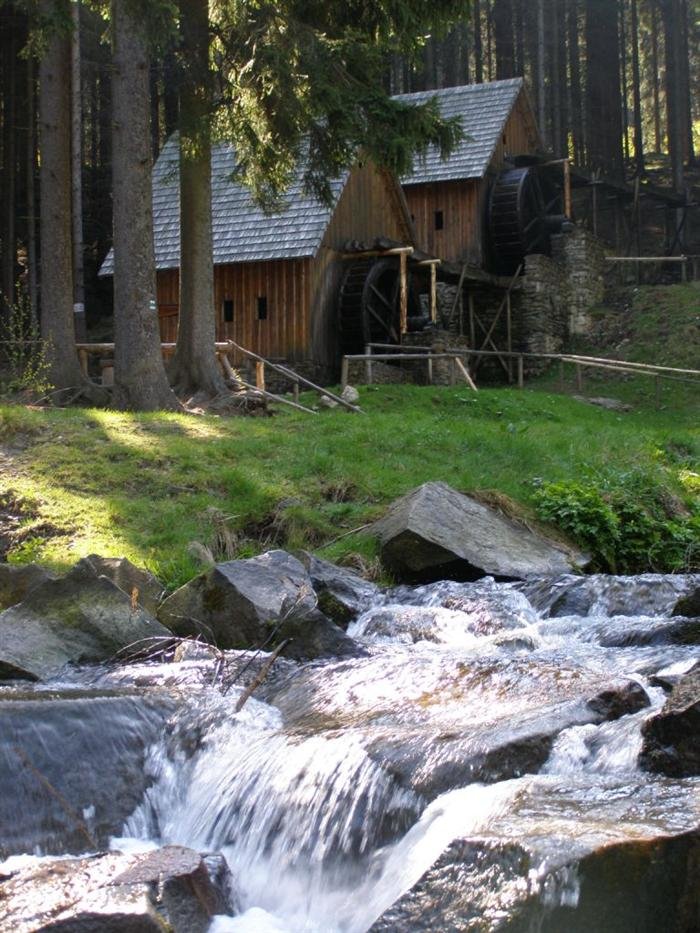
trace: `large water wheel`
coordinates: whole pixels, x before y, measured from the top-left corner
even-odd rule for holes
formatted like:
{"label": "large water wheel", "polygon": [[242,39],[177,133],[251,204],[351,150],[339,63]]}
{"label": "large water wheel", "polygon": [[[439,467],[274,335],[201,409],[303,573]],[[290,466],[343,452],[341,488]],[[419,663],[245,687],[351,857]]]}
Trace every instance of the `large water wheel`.
{"label": "large water wheel", "polygon": [[492,188],[489,203],[488,222],[489,236],[494,267],[502,274],[513,274],[526,255],[533,253],[550,253],[550,235],[560,230],[565,219],[561,212],[561,194],[550,178],[532,165],[504,170],[497,178]]}
{"label": "large water wheel", "polygon": [[[348,266],[341,284],[339,302],[339,328],[341,352],[345,354],[363,353],[366,343],[400,344],[400,273],[398,257],[361,258]],[[408,280],[408,316],[413,318],[420,314],[417,297]]]}

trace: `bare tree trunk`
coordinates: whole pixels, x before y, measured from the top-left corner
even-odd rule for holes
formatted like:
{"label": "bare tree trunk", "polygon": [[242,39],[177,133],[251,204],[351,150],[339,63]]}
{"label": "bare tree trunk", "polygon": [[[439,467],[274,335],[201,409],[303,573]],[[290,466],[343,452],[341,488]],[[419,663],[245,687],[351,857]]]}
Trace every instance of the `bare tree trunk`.
{"label": "bare tree trunk", "polygon": [[27,232],[28,292],[30,312],[33,325],[37,325],[39,320],[37,247],[36,228],[36,94],[34,60],[30,56],[27,60],[27,124],[26,147],[26,174]]}
{"label": "bare tree trunk", "polygon": [[695,163],[691,93],[689,29],[688,6],[687,0],[682,0],[680,12],[681,20],[680,24],[682,47],[682,53],[680,61],[681,73],[682,110],[685,136],[685,158],[688,165],[692,167]]}
{"label": "bare tree trunk", "polygon": [[213,395],[226,391],[226,385],[218,364],[215,350],[216,328],[211,217],[211,150],[209,126],[209,92],[210,82],[208,56],[209,40],[207,0],[182,0],[181,5],[181,31],[187,64],[180,93],[180,202],[181,210],[180,233],[180,300],[177,344],[169,375],[178,392],[185,393],[198,390]]}
{"label": "bare tree trunk", "polygon": [[538,118],[541,135],[546,147],[550,144],[547,122],[546,68],[545,51],[546,47],[545,34],[544,0],[537,0],[537,88]]}
{"label": "bare tree trunk", "polygon": [[16,12],[11,8],[3,12],[5,34],[0,41],[4,60],[2,64],[2,197],[1,201],[2,219],[0,230],[1,259],[0,264],[0,319],[9,314],[15,297],[16,261],[17,252],[16,243],[16,87],[16,54],[17,50],[16,31]]}
{"label": "bare tree trunk", "polygon": [[620,4],[619,15],[620,57],[620,71],[622,110],[623,141],[624,157],[626,162],[629,162],[630,156],[629,121],[629,113],[627,67],[627,35],[624,4]]}
{"label": "bare tree trunk", "polygon": [[668,142],[671,161],[673,188],[682,193],[684,186],[684,178],[683,161],[686,138],[683,117],[683,85],[680,59],[683,47],[681,29],[681,7],[680,0],[660,0],[664,24],[665,46],[667,116],[668,124]]}
{"label": "bare tree trunk", "polygon": [[86,336],[84,270],[83,218],[82,173],[82,131],[83,127],[82,112],[80,26],[80,16],[81,4],[80,0],[73,0],[71,7],[73,29],[71,37],[71,127],[72,207],[73,271],[75,328],[76,336],[79,341],[84,341]]}
{"label": "bare tree trunk", "polygon": [[[41,334],[47,342],[47,356],[50,367],[50,379],[56,389],[67,389],[80,386],[84,382],[75,347],[71,212],[71,179],[70,96],[71,60],[70,37],[67,33],[53,32],[47,39],[46,48],[39,67],[40,178],[41,212],[40,216],[41,264]],[[42,10],[47,16],[59,12],[70,17],[69,0],[42,0]]]}
{"label": "bare tree trunk", "polygon": [[493,7],[493,21],[496,57],[496,79],[512,78],[515,74],[515,53],[513,23],[513,9],[512,0],[495,0]]}
{"label": "bare tree trunk", "polygon": [[568,40],[569,56],[571,111],[571,125],[573,140],[574,159],[579,164],[583,164],[585,160],[584,147],[584,124],[583,101],[581,82],[580,51],[578,22],[579,0],[569,0],[568,7]]}
{"label": "bare tree trunk", "polygon": [[642,175],[645,169],[641,98],[641,86],[639,48],[639,31],[638,0],[631,0],[631,26],[633,98],[634,116],[634,142],[636,171],[638,175]]}
{"label": "bare tree trunk", "polygon": [[163,364],[156,301],[156,283],[153,238],[150,135],[149,70],[147,43],[143,24],[134,18],[134,6],[127,0],[112,0],[113,72],[113,142],[115,378],[114,401],[116,407],[128,410],[179,409],[178,402],[168,383]]}
{"label": "bare tree trunk", "polygon": [[651,61],[653,96],[654,122],[655,152],[659,155],[663,149],[661,126],[660,89],[659,66],[659,55],[658,38],[659,32],[657,4],[657,0],[650,0],[651,24]]}
{"label": "bare tree trunk", "polygon": [[474,42],[475,70],[475,79],[476,83],[483,83],[483,54],[482,43],[481,20],[481,7],[480,0],[473,0]]}
{"label": "bare tree trunk", "polygon": [[588,161],[592,168],[600,168],[606,176],[621,182],[624,176],[624,164],[622,150],[622,116],[620,80],[618,0],[586,0],[586,116]]}

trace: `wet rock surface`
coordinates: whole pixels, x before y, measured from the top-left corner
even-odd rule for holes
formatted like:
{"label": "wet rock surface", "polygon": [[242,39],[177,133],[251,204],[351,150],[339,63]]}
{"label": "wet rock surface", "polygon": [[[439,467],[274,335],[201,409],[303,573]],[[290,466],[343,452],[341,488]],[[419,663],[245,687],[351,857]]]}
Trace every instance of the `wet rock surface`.
{"label": "wet rock surface", "polygon": [[661,712],[646,721],[642,729],[644,741],[640,758],[642,766],[649,770],[677,777],[700,775],[700,663],[690,670],[673,688]]}
{"label": "wet rock surface", "polygon": [[639,840],[599,847],[575,862],[554,864],[542,869],[542,853],[526,845],[478,840],[462,840],[452,843],[434,865],[371,928],[372,933],[407,933],[432,930],[451,933],[528,933],[535,929],[540,933],[592,933],[658,933],[661,929],[690,932],[700,928],[700,893],[697,883],[697,861],[700,856],[700,834],[693,832],[678,836]]}
{"label": "wet rock surface", "polygon": [[353,656],[364,653],[343,631],[316,608],[317,601],[310,576],[301,561],[286,552],[277,549],[251,559],[221,563],[182,587],[164,602],[159,611],[160,620],[179,636],[193,636],[211,642],[221,649],[236,649],[272,645],[284,639],[290,640],[284,654],[295,659],[309,659],[326,656]]}
{"label": "wet rock surface", "polygon": [[98,662],[120,655],[125,659],[161,639],[167,639],[172,634],[145,611],[132,605],[130,597],[104,576],[99,577],[83,567],[77,567],[64,577],[47,581],[33,588],[22,602],[0,613],[0,679],[43,679],[55,673],[67,664]]}
{"label": "wet rock surface", "polygon": [[345,627],[360,614],[366,610],[378,599],[380,592],[379,587],[347,569],[333,564],[306,552],[300,552],[299,558],[307,569],[315,592],[317,596],[319,608],[338,625]]}
{"label": "wet rock surface", "polygon": [[700,584],[691,592],[681,598],[675,605],[672,611],[672,615],[680,615],[688,617],[700,617]]}
{"label": "wet rock surface", "polygon": [[68,933],[205,933],[213,916],[230,911],[225,881],[221,876],[220,866],[212,866],[218,874],[212,880],[206,860],[197,852],[181,846],[168,846],[139,855],[129,855],[113,852],[76,859],[41,862],[0,879],[1,931],[5,933],[25,933],[54,930]]}
{"label": "wet rock surface", "polygon": [[0,562],[0,611],[22,601],[32,589],[50,579],[54,579],[54,575],[35,564],[19,565],[13,565]]}
{"label": "wet rock surface", "polygon": [[555,576],[570,571],[572,567],[585,565],[586,557],[579,552],[570,551],[455,490],[443,483],[427,483],[406,495],[393,504],[385,517],[373,525],[370,531],[380,539],[382,559],[387,566],[402,579],[409,582],[443,579],[475,580],[487,574],[502,579],[523,579],[535,576]]}
{"label": "wet rock surface", "polygon": [[39,692],[0,691],[0,788],[0,856],[38,851],[53,854],[84,852],[107,844],[111,835],[118,834],[124,822],[139,803],[150,782],[146,767],[147,754],[179,707],[181,701],[165,692],[146,695],[124,689],[58,689]]}
{"label": "wet rock surface", "polygon": [[76,567],[93,573],[97,576],[105,576],[130,597],[134,596],[139,605],[148,612],[155,616],[164,596],[164,589],[154,575],[141,568],[137,567],[125,558],[106,558],[94,554],[80,560]]}

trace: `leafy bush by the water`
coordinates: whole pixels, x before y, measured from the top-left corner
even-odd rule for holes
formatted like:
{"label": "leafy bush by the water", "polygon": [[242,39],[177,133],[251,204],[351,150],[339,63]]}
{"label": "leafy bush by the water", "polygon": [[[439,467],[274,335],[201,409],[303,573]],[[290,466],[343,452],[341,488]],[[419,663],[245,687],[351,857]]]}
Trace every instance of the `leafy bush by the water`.
{"label": "leafy bush by the water", "polygon": [[595,568],[601,572],[624,573],[689,571],[700,569],[700,514],[667,515],[669,505],[662,492],[649,480],[632,475],[615,484],[610,482],[600,485],[577,482],[544,483],[534,497],[539,518],[556,525],[589,551]]}

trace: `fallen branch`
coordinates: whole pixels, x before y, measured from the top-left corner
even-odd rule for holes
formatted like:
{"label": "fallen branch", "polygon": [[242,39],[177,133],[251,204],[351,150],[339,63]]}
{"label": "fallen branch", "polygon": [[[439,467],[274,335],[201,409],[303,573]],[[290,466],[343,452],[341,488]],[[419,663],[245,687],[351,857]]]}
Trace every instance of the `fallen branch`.
{"label": "fallen branch", "polygon": [[284,648],[289,643],[290,639],[285,639],[277,647],[263,665],[259,672],[248,687],[243,691],[236,704],[234,712],[238,713],[243,707],[252,694],[264,681],[278,656]]}

